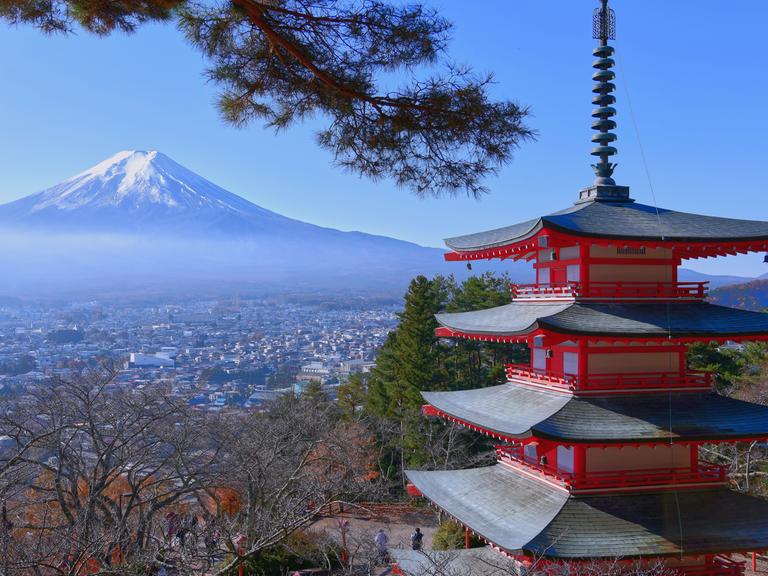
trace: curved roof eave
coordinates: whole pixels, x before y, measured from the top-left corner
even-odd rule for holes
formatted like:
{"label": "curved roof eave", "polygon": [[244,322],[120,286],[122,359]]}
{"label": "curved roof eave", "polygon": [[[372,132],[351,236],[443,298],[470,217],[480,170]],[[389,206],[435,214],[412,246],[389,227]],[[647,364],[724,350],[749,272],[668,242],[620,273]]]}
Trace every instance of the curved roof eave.
{"label": "curved roof eave", "polygon": [[[573,306],[573,302],[559,303],[513,303],[483,310],[465,312],[436,314],[435,317],[440,326],[456,332],[487,335],[508,336],[522,335],[527,334],[537,329],[543,318],[554,316]],[[504,328],[499,330],[501,324]]]}
{"label": "curved roof eave", "polygon": [[574,560],[652,557],[707,554],[768,548],[768,501],[722,488],[652,493],[572,497],[565,491],[519,474],[499,464],[490,467],[449,471],[406,471],[407,478],[434,504],[485,539],[511,554]]}
{"label": "curved roof eave", "polygon": [[528,239],[543,228],[564,233],[570,236],[616,240],[656,242],[660,243],[677,242],[716,244],[734,242],[768,242],[768,222],[728,218],[681,212],[635,203],[588,202],[561,211],[517,224],[482,232],[450,238],[445,241],[449,248],[459,253],[472,252],[503,247]]}
{"label": "curved roof eave", "polygon": [[638,442],[645,443],[674,440],[681,441],[755,439],[768,438],[768,407],[728,398],[711,393],[646,394],[637,396],[580,397],[530,388],[513,382],[482,389],[445,392],[422,392],[427,403],[448,416],[494,434],[515,438],[534,436],[573,444],[584,443],[613,444]]}
{"label": "curved roof eave", "polygon": [[598,336],[620,338],[657,338],[661,337],[684,338],[690,337],[701,338],[736,338],[768,336],[768,314],[731,308],[702,302],[659,303],[655,302],[637,303],[569,302],[557,304],[549,303],[514,303],[478,311],[435,315],[440,326],[459,334],[502,337],[524,335],[540,329],[567,335]]}
{"label": "curved roof eave", "polygon": [[[537,234],[543,227],[543,218],[538,218],[514,225],[486,231],[478,233],[444,239],[444,243],[452,250],[459,252],[470,252],[478,250],[489,249],[503,246],[531,238]],[[484,238],[493,235],[503,235],[504,231],[518,228],[522,231],[516,234],[511,233],[494,242],[484,242],[480,244],[473,245],[474,238]]]}

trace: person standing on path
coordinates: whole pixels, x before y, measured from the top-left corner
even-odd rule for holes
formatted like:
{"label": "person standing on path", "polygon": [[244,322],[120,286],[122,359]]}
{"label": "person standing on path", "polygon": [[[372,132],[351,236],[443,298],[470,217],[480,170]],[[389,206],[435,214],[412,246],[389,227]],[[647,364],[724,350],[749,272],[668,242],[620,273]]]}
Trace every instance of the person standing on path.
{"label": "person standing on path", "polygon": [[379,529],[379,530],[374,539],[375,544],[378,552],[379,557],[383,563],[387,563],[389,555],[388,554],[388,537],[383,529]]}
{"label": "person standing on path", "polygon": [[411,541],[412,549],[417,551],[422,549],[423,541],[423,533],[421,532],[419,527],[415,527],[415,531],[411,536]]}

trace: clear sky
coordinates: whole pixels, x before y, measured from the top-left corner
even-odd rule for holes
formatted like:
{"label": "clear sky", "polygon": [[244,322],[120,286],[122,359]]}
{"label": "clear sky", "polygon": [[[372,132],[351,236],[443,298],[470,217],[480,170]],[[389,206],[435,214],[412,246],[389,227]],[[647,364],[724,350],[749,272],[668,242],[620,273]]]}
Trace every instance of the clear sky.
{"label": "clear sky", "polygon": [[[541,134],[537,142],[526,145],[498,177],[486,181],[491,193],[480,202],[465,198],[422,200],[386,181],[373,183],[335,169],[328,154],[316,146],[311,123],[278,135],[257,125],[240,131],[222,123],[214,106],[216,87],[204,79],[205,61],[172,26],[147,26],[133,35],[99,39],[82,32],[70,37],[45,37],[32,28],[0,26],[0,203],[39,191],[123,149],[157,149],[223,187],[282,214],[326,226],[382,234],[438,247],[444,237],[502,226],[567,207],[593,178],[590,166],[591,14],[597,0],[425,0],[455,22],[451,59],[496,74],[495,94],[532,106],[531,124]],[[768,147],[765,136],[768,131],[768,47],[765,30],[768,4],[762,0],[723,1],[613,0],[618,26],[618,183],[630,186],[637,201],[653,203],[627,101],[627,85],[659,206],[668,208],[741,218],[768,220]],[[690,262],[686,266],[706,272],[752,276],[768,272],[760,256]]]}

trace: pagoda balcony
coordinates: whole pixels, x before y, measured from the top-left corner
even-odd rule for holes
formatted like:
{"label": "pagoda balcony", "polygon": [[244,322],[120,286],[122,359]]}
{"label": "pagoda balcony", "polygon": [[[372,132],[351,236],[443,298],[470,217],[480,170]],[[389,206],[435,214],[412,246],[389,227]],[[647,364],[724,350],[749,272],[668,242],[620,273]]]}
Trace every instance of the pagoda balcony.
{"label": "pagoda balcony", "polygon": [[590,282],[586,283],[575,282],[534,284],[511,284],[512,300],[523,301],[556,300],[594,299],[651,300],[701,300],[706,297],[708,289],[708,282]]}
{"label": "pagoda balcony", "polygon": [[726,468],[718,465],[699,461],[695,467],[664,468],[597,472],[576,474],[558,469],[525,455],[523,445],[513,444],[497,447],[496,451],[499,461],[518,469],[523,469],[542,480],[560,485],[574,493],[652,489],[667,487],[697,487],[724,485],[727,481]]}
{"label": "pagoda balcony", "polygon": [[564,391],[592,394],[629,391],[679,389],[702,391],[711,389],[713,384],[713,372],[688,370],[682,373],[668,372],[624,373],[595,374],[582,377],[555,371],[534,370],[527,365],[515,364],[506,364],[507,379],[521,382],[539,387]]}

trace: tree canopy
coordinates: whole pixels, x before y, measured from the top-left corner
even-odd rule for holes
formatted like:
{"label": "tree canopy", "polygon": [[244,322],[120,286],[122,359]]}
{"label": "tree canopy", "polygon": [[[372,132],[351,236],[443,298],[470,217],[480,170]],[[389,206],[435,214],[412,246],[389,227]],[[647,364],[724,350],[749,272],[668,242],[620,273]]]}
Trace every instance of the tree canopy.
{"label": "tree canopy", "polygon": [[210,61],[209,77],[221,88],[219,107],[225,120],[238,127],[258,121],[279,131],[315,115],[329,121],[317,134],[319,146],[330,151],[338,166],[371,179],[389,178],[423,196],[465,193],[476,197],[487,191],[482,182],[510,161],[517,146],[535,135],[525,123],[529,109],[511,101],[494,101],[488,93],[493,77],[450,62],[446,53],[452,23],[420,3],[404,4],[390,0],[230,0],[211,2],[184,0],[6,0],[0,4],[0,17],[13,24],[29,23],[48,33],[68,33],[78,26],[101,36],[115,31],[130,32],[151,21],[175,21],[183,33]]}

